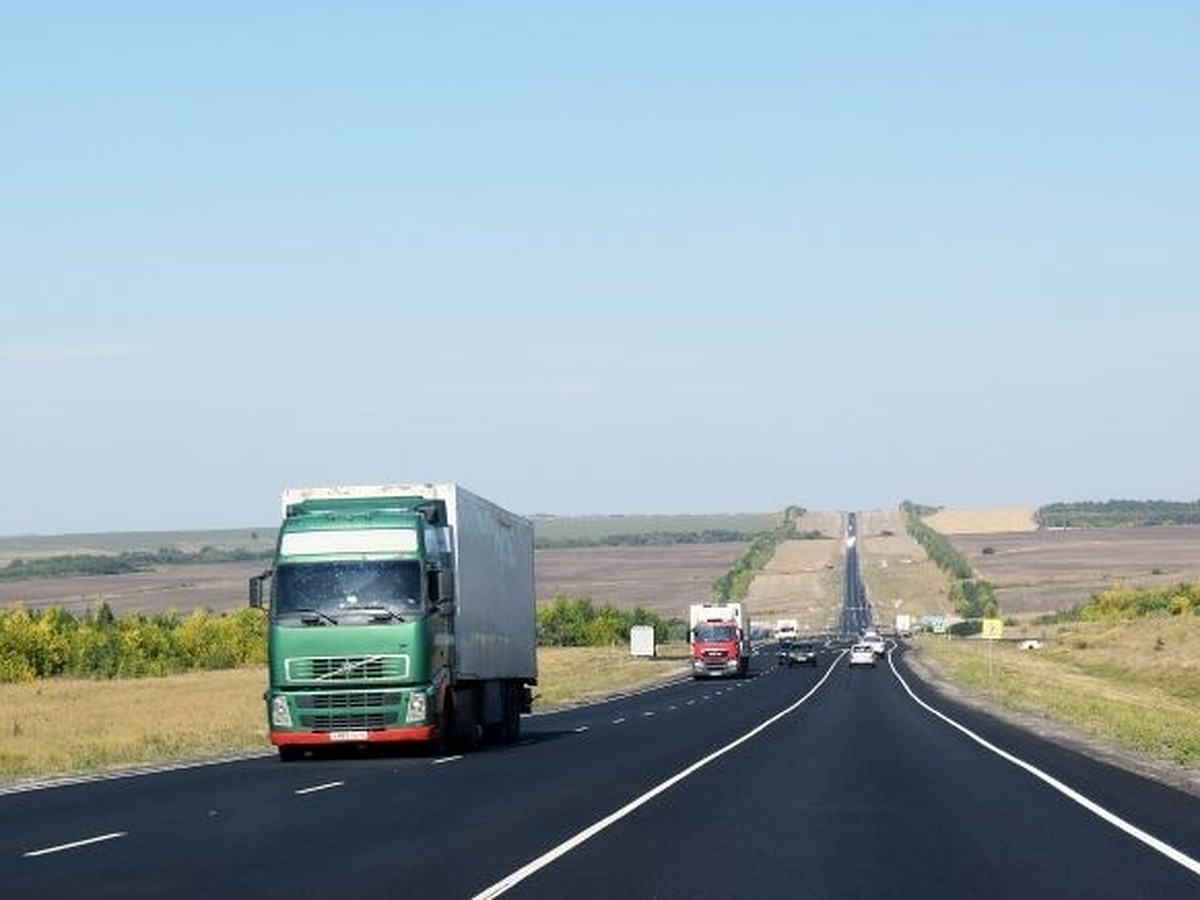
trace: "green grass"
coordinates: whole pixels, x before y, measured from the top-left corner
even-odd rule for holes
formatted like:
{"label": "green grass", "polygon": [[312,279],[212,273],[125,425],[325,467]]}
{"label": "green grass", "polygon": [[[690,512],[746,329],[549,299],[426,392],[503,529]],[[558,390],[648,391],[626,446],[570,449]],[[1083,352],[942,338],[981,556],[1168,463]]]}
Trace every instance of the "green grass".
{"label": "green grass", "polygon": [[1023,651],[1011,642],[990,643],[980,640],[948,640],[928,634],[915,643],[919,658],[932,664],[942,676],[975,695],[1009,709],[1046,716],[1090,736],[1145,755],[1184,766],[1200,766],[1200,666],[1193,649],[1200,644],[1200,619],[1176,618],[1119,623],[1079,623],[1047,630],[1042,650]]}

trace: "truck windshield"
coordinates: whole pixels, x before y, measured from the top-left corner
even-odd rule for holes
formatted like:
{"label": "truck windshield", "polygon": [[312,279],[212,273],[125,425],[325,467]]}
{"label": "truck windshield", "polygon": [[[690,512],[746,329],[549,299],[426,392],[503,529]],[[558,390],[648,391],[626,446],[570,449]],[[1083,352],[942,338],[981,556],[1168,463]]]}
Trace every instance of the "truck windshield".
{"label": "truck windshield", "polygon": [[414,560],[379,560],[372,561],[316,562],[283,564],[277,567],[272,583],[271,610],[275,617],[314,612],[337,620],[347,615],[370,616],[376,612],[386,619],[417,617],[422,614],[420,563]]}
{"label": "truck windshield", "polygon": [[694,640],[698,642],[728,642],[737,640],[737,631],[736,626],[730,625],[698,624],[694,629]]}

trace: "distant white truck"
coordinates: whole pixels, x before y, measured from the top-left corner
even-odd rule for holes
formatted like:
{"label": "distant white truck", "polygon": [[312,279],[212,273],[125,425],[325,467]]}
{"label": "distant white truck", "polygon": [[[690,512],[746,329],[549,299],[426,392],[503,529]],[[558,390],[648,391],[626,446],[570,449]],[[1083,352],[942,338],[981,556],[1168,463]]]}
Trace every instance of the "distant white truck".
{"label": "distant white truck", "polygon": [[912,632],[912,616],[909,614],[897,614],[895,617],[895,633],[897,637],[910,637]]}
{"label": "distant white truck", "polygon": [[795,619],[778,619],[775,628],[775,636],[779,641],[795,639],[798,635],[798,621]]}

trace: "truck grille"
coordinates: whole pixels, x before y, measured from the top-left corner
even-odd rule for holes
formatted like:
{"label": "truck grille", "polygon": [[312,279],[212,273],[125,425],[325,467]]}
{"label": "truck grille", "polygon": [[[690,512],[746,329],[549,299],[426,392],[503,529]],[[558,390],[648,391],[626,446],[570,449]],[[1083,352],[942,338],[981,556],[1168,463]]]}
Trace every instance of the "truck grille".
{"label": "truck grille", "polygon": [[296,706],[302,710],[357,710],[378,709],[389,706],[398,706],[404,696],[400,693],[368,692],[331,692],[318,694],[307,694],[296,697]]}
{"label": "truck grille", "polygon": [[397,725],[400,720],[400,710],[404,696],[402,692],[362,691],[355,692],[332,691],[328,692],[296,695],[294,701],[297,708],[301,727],[316,731],[376,729]]}
{"label": "truck grille", "polygon": [[300,713],[300,723],[302,727],[316,731],[363,729],[378,729],[396,725],[399,720],[399,713],[395,711],[378,712]]}
{"label": "truck grille", "polygon": [[391,655],[292,658],[285,661],[287,679],[292,682],[307,681],[325,682],[400,679],[407,678],[409,670],[409,657],[403,654]]}

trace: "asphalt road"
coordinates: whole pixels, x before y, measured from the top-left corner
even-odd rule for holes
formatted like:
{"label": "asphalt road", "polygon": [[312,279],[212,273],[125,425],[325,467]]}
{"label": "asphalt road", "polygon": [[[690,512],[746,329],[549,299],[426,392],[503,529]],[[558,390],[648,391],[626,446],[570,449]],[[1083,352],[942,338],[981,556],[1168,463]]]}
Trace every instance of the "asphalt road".
{"label": "asphalt road", "polygon": [[[5,896],[144,897],[399,897],[419,887],[421,897],[472,897],[512,882],[507,897],[693,897],[698,893],[823,897],[1027,897],[1158,898],[1200,896],[1200,801],[1039,741],[1015,729],[930,697],[897,665],[853,670],[834,652],[816,670],[776,668],[772,655],[759,655],[748,680],[675,683],[640,695],[525,720],[523,743],[459,758],[349,756],[282,764],[273,757],[0,796],[0,880]],[[914,701],[899,676],[938,709],[1003,750],[1081,793],[1093,810],[972,739]]]}

